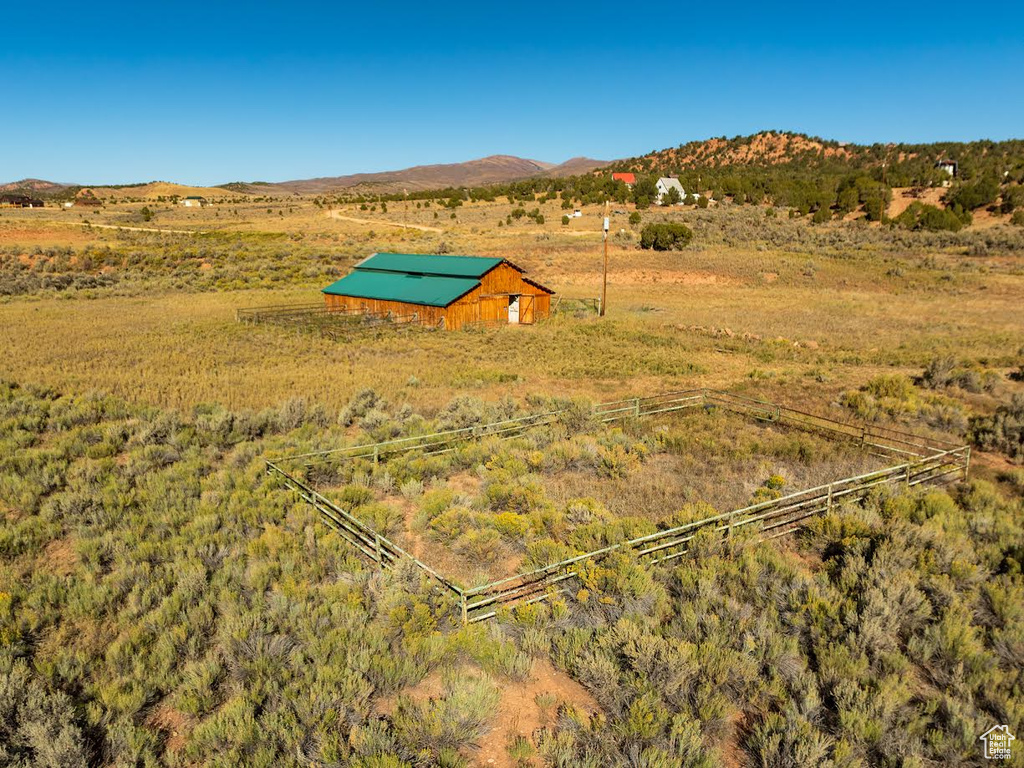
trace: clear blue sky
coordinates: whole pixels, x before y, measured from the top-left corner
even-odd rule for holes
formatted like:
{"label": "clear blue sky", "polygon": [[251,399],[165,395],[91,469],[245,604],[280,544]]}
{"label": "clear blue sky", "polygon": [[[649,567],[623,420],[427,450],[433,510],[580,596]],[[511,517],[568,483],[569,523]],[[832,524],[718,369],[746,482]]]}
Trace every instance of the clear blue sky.
{"label": "clear blue sky", "polygon": [[11,2],[0,14],[0,182],[31,176],[78,183],[122,183],[157,179],[197,184],[305,178],[463,160],[504,152],[558,163],[576,154],[612,160],[711,136],[744,134],[771,127],[857,142],[1024,138],[1024,8],[1015,3],[723,2],[627,3],[407,3],[229,2]]}

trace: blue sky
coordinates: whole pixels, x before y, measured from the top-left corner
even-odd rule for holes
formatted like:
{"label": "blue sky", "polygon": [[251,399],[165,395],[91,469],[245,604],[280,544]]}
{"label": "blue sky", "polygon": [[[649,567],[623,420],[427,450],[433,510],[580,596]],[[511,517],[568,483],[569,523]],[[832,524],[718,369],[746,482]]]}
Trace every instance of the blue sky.
{"label": "blue sky", "polygon": [[236,180],[281,180],[393,169],[424,163],[454,162],[501,152],[559,163],[578,154],[610,160],[698,139],[778,128],[856,142],[1024,138],[1024,7],[1010,2],[979,4],[824,3],[508,3],[287,3],[283,2],[131,3],[107,2],[6,3],[0,24],[0,182],[29,176],[92,184],[163,180],[206,185]]}

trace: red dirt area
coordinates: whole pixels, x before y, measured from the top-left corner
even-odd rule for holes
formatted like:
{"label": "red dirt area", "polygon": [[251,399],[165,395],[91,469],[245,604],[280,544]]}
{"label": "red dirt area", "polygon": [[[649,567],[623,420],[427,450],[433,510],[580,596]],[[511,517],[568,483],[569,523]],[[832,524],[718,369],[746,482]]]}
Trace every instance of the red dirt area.
{"label": "red dirt area", "polygon": [[[507,746],[516,735],[526,736],[533,744],[533,735],[539,729],[549,724],[559,706],[564,703],[591,715],[599,710],[597,703],[586,689],[566,674],[558,670],[546,659],[537,659],[534,664],[529,678],[525,682],[503,684],[499,709],[491,730],[481,738],[476,756],[478,765],[496,768],[516,768],[515,764],[508,755]],[[536,700],[541,693],[555,697],[555,704],[549,708],[543,709]]]}
{"label": "red dirt area", "polygon": [[[529,678],[523,682],[495,681],[501,692],[498,710],[487,732],[480,739],[473,756],[475,764],[484,768],[519,768],[508,755],[507,748],[514,736],[524,736],[534,743],[534,732],[551,723],[560,705],[565,703],[591,716],[599,710],[597,703],[586,689],[566,674],[558,670],[546,659],[536,659],[533,664]],[[444,692],[442,671],[436,670],[415,685],[405,689],[402,693],[417,701],[441,697]],[[378,701],[374,709],[378,714],[389,715],[393,713],[398,698],[389,696]],[[543,708],[536,700],[542,694],[548,695],[555,703]],[[476,668],[467,665],[464,670],[477,672]]]}
{"label": "red dirt area", "polygon": [[888,207],[887,215],[892,218],[896,217],[908,208],[915,201],[940,208],[944,207],[942,199],[948,190],[941,187],[934,187],[930,188],[894,188],[892,199]]}
{"label": "red dirt area", "polygon": [[193,723],[192,718],[164,704],[160,704],[151,714],[147,720],[147,725],[166,734],[166,750],[173,753],[181,749],[184,745],[188,734],[192,731]]}

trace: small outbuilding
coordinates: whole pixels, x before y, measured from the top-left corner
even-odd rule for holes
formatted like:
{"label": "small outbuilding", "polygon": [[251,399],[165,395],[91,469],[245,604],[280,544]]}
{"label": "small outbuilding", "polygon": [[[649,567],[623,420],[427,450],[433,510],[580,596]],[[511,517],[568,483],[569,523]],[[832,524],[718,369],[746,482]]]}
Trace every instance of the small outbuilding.
{"label": "small outbuilding", "polygon": [[522,268],[503,258],[491,257],[384,253],[375,253],[355,266],[351,273],[323,289],[327,309],[358,311],[410,319],[424,325],[452,330],[475,324],[531,324],[550,315],[552,290],[528,278]]}
{"label": "small outbuilding", "polygon": [[35,208],[40,208],[44,207],[44,201],[21,194],[2,194],[0,197],[0,207]]}
{"label": "small outbuilding", "polygon": [[180,203],[185,207],[204,207],[208,205],[207,199],[201,196],[187,196]]}
{"label": "small outbuilding", "polygon": [[102,205],[102,202],[92,189],[82,189],[75,195],[74,205],[77,206],[98,207]]}
{"label": "small outbuilding", "polygon": [[958,163],[954,160],[943,158],[935,162],[935,168],[945,173],[950,177],[955,178],[958,176]]}

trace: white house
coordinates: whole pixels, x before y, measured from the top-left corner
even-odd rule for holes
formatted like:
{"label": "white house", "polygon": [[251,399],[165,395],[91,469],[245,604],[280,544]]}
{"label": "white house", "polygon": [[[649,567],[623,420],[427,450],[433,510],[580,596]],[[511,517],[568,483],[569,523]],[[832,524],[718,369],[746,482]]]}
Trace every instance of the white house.
{"label": "white house", "polygon": [[674,189],[678,192],[680,202],[686,201],[686,194],[678,179],[673,177],[664,177],[657,180],[656,187],[658,193],[657,202],[661,204],[664,197],[670,189]]}
{"label": "white house", "polygon": [[181,204],[186,207],[203,207],[208,205],[208,201],[203,197],[199,196],[190,196],[185,198],[181,202]]}

